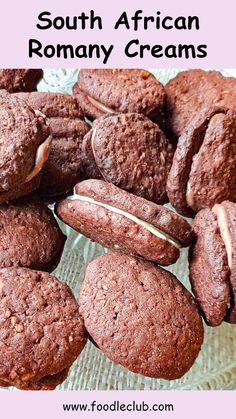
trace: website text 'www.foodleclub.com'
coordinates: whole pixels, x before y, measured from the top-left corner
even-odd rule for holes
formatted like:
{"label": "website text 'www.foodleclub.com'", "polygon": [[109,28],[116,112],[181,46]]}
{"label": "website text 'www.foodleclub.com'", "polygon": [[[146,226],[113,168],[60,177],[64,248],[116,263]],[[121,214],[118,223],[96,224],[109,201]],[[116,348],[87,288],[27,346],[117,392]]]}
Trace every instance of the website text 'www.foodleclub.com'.
{"label": "website text 'www.foodleclub.com'", "polygon": [[156,412],[174,412],[174,405],[170,403],[147,403],[143,401],[138,402],[133,400],[127,403],[120,402],[119,400],[115,400],[110,403],[100,403],[95,400],[90,403],[80,403],[76,404],[72,403],[62,403],[62,410],[65,412],[76,412],[80,413],[85,412],[145,412],[149,411]]}

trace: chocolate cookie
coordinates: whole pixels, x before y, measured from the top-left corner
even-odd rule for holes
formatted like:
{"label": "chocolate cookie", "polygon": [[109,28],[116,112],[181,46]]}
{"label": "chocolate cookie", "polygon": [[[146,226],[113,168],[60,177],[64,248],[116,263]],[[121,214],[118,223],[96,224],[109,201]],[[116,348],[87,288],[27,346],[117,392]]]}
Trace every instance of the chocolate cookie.
{"label": "chocolate cookie", "polygon": [[193,232],[191,227],[186,220],[167,208],[160,206],[122,190],[113,185],[100,180],[86,180],[75,186],[75,195],[58,203],[56,207],[56,213],[65,223],[94,241],[106,247],[141,256],[149,260],[165,265],[173,263],[178,259],[180,246],[189,246],[193,238]]}
{"label": "chocolate cookie", "polygon": [[166,96],[164,88],[161,84],[152,74],[145,70],[129,69],[83,69],[79,71],[78,80],[73,89],[74,96],[78,99],[79,104],[81,104],[83,111],[88,118],[95,119],[106,114],[117,112],[126,113],[140,113],[152,118],[157,118],[161,121],[163,118],[163,114]]}
{"label": "chocolate cookie", "polygon": [[0,332],[1,336],[0,345],[0,382],[6,386],[14,386],[20,389],[53,389],[58,384],[63,381],[70,367],[82,350],[86,342],[86,334],[82,318],[79,312],[79,307],[71,291],[68,286],[47,273],[23,268],[6,268],[0,270]]}
{"label": "chocolate cookie", "polygon": [[0,93],[0,136],[1,140],[0,155],[1,166],[0,177],[0,203],[8,201],[29,193],[38,186],[40,179],[40,174],[49,154],[51,141],[50,128],[46,123],[43,115],[32,110],[25,102],[2,90]]}
{"label": "chocolate cookie", "polygon": [[0,69],[0,89],[5,89],[9,92],[14,92],[23,91],[30,92],[35,90],[38,83],[43,76],[43,69]]}
{"label": "chocolate cookie", "polygon": [[6,267],[17,266],[26,267],[50,272],[55,269],[60,260],[66,238],[62,233],[51,211],[40,201],[31,197],[30,201],[22,200],[12,202],[12,203],[0,205],[0,224],[1,228],[0,243],[0,268]]}
{"label": "chocolate cookie", "polygon": [[148,262],[126,255],[115,253],[107,253],[90,262],[87,268],[79,297],[80,311],[84,319],[86,329],[103,353],[113,361],[120,364],[133,372],[154,378],[177,379],[184,375],[192,366],[200,350],[203,339],[203,325],[192,296],[177,279],[174,275]]}
{"label": "chocolate cookie", "polygon": [[236,110],[236,78],[225,77],[220,73],[216,71],[206,71],[198,69],[180,72],[176,77],[172,79],[164,86],[167,94],[167,124],[169,129],[178,137],[183,134],[184,131],[187,126],[195,116],[202,108],[214,106],[222,106]]}
{"label": "chocolate cookie", "polygon": [[236,112],[232,110],[228,110],[223,107],[204,110],[192,120],[184,133],[180,138],[173,160],[167,183],[167,191],[170,202],[181,214],[190,215],[206,207],[212,207],[215,203],[219,203],[225,200],[236,201]]}
{"label": "chocolate cookie", "polygon": [[216,204],[212,209],[205,209],[199,212],[196,217],[193,224],[197,237],[196,243],[191,249],[189,258],[190,264],[190,280],[192,284],[193,291],[197,299],[202,312],[207,323],[211,326],[218,326],[224,319],[232,323],[236,323],[236,204],[228,201],[225,201],[220,204]]}
{"label": "chocolate cookie", "polygon": [[[96,121],[91,138],[91,147],[88,147],[89,138],[85,138],[85,145],[83,149],[85,157],[85,165],[89,170],[89,175],[94,166],[93,158],[100,173],[105,180],[114,184],[119,187],[137,195],[160,204],[167,202],[166,187],[166,180],[171,166],[173,155],[173,148],[159,127],[143,115],[139,114],[129,113],[102,117]],[[91,157],[91,149],[94,157]]]}
{"label": "chocolate cookie", "polygon": [[75,99],[68,95],[57,93],[34,92],[32,93],[21,93],[16,95],[25,100],[32,108],[40,111],[46,116],[52,132],[52,145],[49,157],[43,171],[39,191],[42,197],[50,200],[66,193],[71,190],[76,183],[84,178],[81,154],[81,146],[84,135],[88,132],[89,126],[82,120],[83,116],[81,109],[78,106]]}

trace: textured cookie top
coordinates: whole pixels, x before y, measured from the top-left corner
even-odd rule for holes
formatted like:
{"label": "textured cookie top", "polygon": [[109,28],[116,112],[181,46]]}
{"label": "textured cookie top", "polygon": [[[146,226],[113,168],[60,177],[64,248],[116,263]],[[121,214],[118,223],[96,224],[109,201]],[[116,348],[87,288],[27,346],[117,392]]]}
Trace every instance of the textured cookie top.
{"label": "textured cookie top", "polygon": [[197,237],[196,244],[191,248],[189,257],[190,267],[190,279],[193,291],[196,297],[207,324],[214,326],[221,324],[230,306],[230,293],[229,280],[230,272],[227,261],[227,253],[220,232],[216,215],[208,208],[200,211],[197,215],[194,220],[193,226]]}
{"label": "textured cookie top", "polygon": [[46,116],[52,132],[52,145],[49,157],[44,169],[39,190],[41,195],[45,198],[51,198],[58,195],[64,194],[70,190],[78,181],[83,179],[82,158],[81,146],[84,135],[88,132],[89,128],[85,121],[81,119],[83,114],[75,99],[68,95],[57,93],[33,92],[31,93],[19,93],[15,95],[26,101],[32,108],[40,111]]}
{"label": "textured cookie top", "polygon": [[178,281],[172,274],[147,262],[125,255],[113,253],[108,253],[97,258],[88,265],[80,294],[80,305],[86,328],[99,348],[112,360],[137,373],[156,378],[174,379],[179,378],[191,367],[199,352],[203,339],[203,326],[192,296]]}
{"label": "textured cookie top", "polygon": [[9,268],[0,270],[0,332],[1,336],[0,345],[0,381],[23,389],[30,383],[37,382],[47,376],[57,374],[70,366],[77,357],[85,345],[86,337],[83,322],[79,313],[79,307],[68,286],[46,273],[22,268]]}
{"label": "textured cookie top", "polygon": [[[164,89],[160,82],[156,80],[152,74],[145,70],[127,69],[83,69],[79,71],[78,82],[74,88],[74,95],[82,93],[86,96],[85,98],[95,110],[97,109],[98,113],[96,117],[108,112],[135,112],[144,114],[150,116],[164,107],[166,95]],[[89,108],[87,102],[88,112]]]}
{"label": "textured cookie top", "polygon": [[225,77],[217,71],[207,71],[197,69],[180,72],[176,77],[172,79],[164,86],[167,94],[167,102],[168,128],[177,136],[182,135],[184,130],[191,120],[203,107],[212,106],[224,106],[236,110],[236,79]]}
{"label": "textured cookie top", "polygon": [[20,98],[25,100],[32,108],[41,111],[44,115],[48,117],[75,118],[82,118],[83,114],[76,101],[72,96],[66,94],[49,92],[33,92],[29,93],[19,93],[15,95]]}
{"label": "textured cookie top", "polygon": [[33,269],[53,270],[59,260],[65,241],[65,237],[62,233],[52,213],[44,204],[37,200],[33,200],[31,196],[30,202],[23,200],[9,204],[4,204],[0,205],[0,223],[1,227],[0,244],[0,268],[6,267],[17,266],[29,267]]}
{"label": "textured cookie top", "polygon": [[35,90],[37,84],[43,76],[43,70],[39,69],[0,69],[0,89],[5,89],[10,92],[14,92],[23,91],[29,92]]}
{"label": "textured cookie top", "polygon": [[167,182],[167,191],[171,204],[181,213],[187,215],[191,215],[192,211],[196,212],[205,207],[212,207],[215,203],[219,203],[225,200],[236,201],[236,112],[223,108],[205,108],[192,120],[179,140]]}
{"label": "textured cookie top", "polygon": [[128,113],[103,117],[96,123],[91,140],[94,157],[99,170],[106,181],[113,183],[121,188],[155,202],[159,203],[163,203],[167,201],[166,190],[166,181],[171,166],[173,155],[173,148],[159,127],[143,115],[139,114]]}
{"label": "textured cookie top", "polygon": [[0,192],[11,190],[17,185],[22,184],[28,181],[28,177],[33,170],[35,165],[37,152],[40,145],[46,141],[50,134],[50,130],[42,116],[37,114],[27,105],[21,100],[3,90],[0,94],[0,159],[1,163],[0,182]]}

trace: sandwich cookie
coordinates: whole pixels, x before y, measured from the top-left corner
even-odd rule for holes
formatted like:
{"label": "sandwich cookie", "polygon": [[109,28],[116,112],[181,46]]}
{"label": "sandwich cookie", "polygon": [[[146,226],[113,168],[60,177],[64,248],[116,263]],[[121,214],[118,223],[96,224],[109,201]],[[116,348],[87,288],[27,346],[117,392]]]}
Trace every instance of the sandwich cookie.
{"label": "sandwich cookie", "polygon": [[73,89],[73,93],[81,105],[85,115],[92,120],[104,115],[114,113],[141,113],[151,118],[158,119],[159,123],[163,122],[163,118],[166,94],[163,86],[152,74],[145,70],[131,69],[83,69],[79,71],[78,80]]}
{"label": "sandwich cookie", "polygon": [[101,256],[89,263],[81,289],[79,299],[80,309],[87,331],[99,348],[108,358],[135,373],[155,378],[161,378],[170,380],[182,377],[192,366],[200,350],[203,340],[203,325],[192,295],[187,291],[174,275],[153,264],[131,256],[117,253],[109,253]]}
{"label": "sandwich cookie", "polygon": [[23,199],[7,204],[0,205],[0,223],[1,227],[0,244],[0,268],[15,266],[28,267],[32,269],[47,271],[52,272],[56,267],[60,260],[66,238],[61,231],[52,213],[46,205],[31,196],[29,202]]}
{"label": "sandwich cookie", "polygon": [[84,347],[86,342],[86,333],[77,302],[68,286],[47,273],[23,268],[5,268],[0,270],[0,384],[6,386],[13,386],[25,390],[52,390],[65,379],[69,369]]}
{"label": "sandwich cookie", "polygon": [[83,180],[84,176],[82,165],[81,148],[83,138],[90,128],[83,119],[83,114],[75,99],[68,95],[57,93],[33,92],[31,93],[21,93],[16,95],[26,101],[33,109],[37,109],[45,115],[50,126],[52,134],[52,144],[50,154],[43,171],[39,191],[43,199],[50,200],[54,200],[70,191],[77,182]]}
{"label": "sandwich cookie", "polygon": [[206,207],[212,207],[215,203],[219,203],[225,200],[236,201],[236,111],[222,108],[205,109],[191,121],[184,134],[180,137],[167,182],[167,192],[170,202],[176,209],[180,213],[184,215],[191,215]]}
{"label": "sandwich cookie", "polygon": [[211,326],[217,326],[225,320],[231,323],[236,323],[236,204],[228,201],[225,201],[220,204],[214,205],[212,209],[204,209],[199,212],[196,217],[193,224],[197,239],[195,244],[191,249],[189,257],[190,265],[190,279],[193,291],[206,321]]}
{"label": "sandwich cookie", "polygon": [[182,135],[191,121],[203,108],[215,106],[221,106],[234,109],[236,112],[236,78],[225,77],[220,73],[216,71],[206,71],[198,69],[182,71],[174,78],[169,81],[165,86],[167,97],[166,123],[168,128],[177,138]]}
{"label": "sandwich cookie", "polygon": [[[167,176],[171,167],[174,152],[172,146],[158,126],[143,115],[139,114],[129,113],[106,116],[95,121],[92,133],[87,135],[84,140],[83,151],[83,158],[85,167],[88,171],[88,175],[96,175],[98,170],[107,182],[113,183],[117,186],[130,192],[154,202],[161,204],[167,202],[166,185]],[[88,145],[91,139],[91,146]]]}
{"label": "sandwich cookie", "polygon": [[164,265],[168,265],[174,263],[178,259],[180,251],[180,247],[189,245],[193,238],[193,232],[191,227],[186,220],[167,208],[160,206],[122,190],[113,185],[100,180],[86,180],[76,185],[74,195],[58,203],[55,210],[59,218],[64,222],[87,237],[105,247],[140,256],[144,258]]}
{"label": "sandwich cookie", "polygon": [[15,199],[23,195],[28,194],[39,186],[41,172],[47,160],[50,151],[51,141],[50,129],[46,122],[45,118],[41,113],[30,108],[25,102],[2,90],[0,94],[0,136],[1,140],[0,155],[1,166],[0,179],[0,203]]}

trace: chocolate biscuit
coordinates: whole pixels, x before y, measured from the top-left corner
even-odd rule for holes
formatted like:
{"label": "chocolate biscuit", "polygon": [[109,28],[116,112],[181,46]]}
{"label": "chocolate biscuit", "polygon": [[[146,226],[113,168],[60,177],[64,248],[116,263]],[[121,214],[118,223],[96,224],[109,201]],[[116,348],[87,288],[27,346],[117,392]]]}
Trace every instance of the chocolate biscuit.
{"label": "chocolate biscuit", "polygon": [[65,379],[68,370],[82,350],[86,342],[86,334],[82,318],[79,312],[79,307],[71,291],[68,286],[47,273],[23,268],[5,268],[0,270],[0,332],[1,336],[0,345],[0,382],[7,386],[14,386],[20,389],[53,389],[58,384]]}
{"label": "chocolate biscuit", "polygon": [[6,89],[9,93],[23,91],[30,92],[35,90],[38,83],[43,76],[43,69],[0,69],[0,89]]}
{"label": "chocolate biscuit", "polygon": [[0,224],[1,228],[0,243],[0,268],[15,266],[27,267],[32,269],[48,271],[50,272],[54,270],[59,262],[63,249],[66,237],[62,233],[51,211],[41,202],[37,198],[30,197],[30,201],[25,200],[13,201],[12,203],[0,205]]}
{"label": "chocolate biscuit", "polygon": [[41,114],[32,110],[25,102],[8,93],[3,89],[0,94],[0,133],[1,141],[0,158],[1,162],[0,183],[0,203],[10,200],[29,193],[38,186],[42,169],[48,157],[51,143],[50,129],[45,120],[45,117]]}
{"label": "chocolate biscuit", "polygon": [[104,354],[113,361],[120,364],[133,372],[154,378],[177,379],[184,375],[192,366],[200,350],[203,339],[203,325],[192,296],[177,279],[174,275],[150,263],[131,256],[114,253],[109,253],[101,256],[91,262],[87,267],[79,298],[81,312],[88,332]]}
{"label": "chocolate biscuit", "polygon": [[167,182],[167,191],[170,202],[182,215],[191,215],[203,208],[210,207],[225,200],[236,201],[236,112],[232,110],[223,108],[213,108],[204,110],[192,120],[179,140]]}
{"label": "chocolate biscuit", "polygon": [[[99,171],[104,179],[108,182],[113,183],[117,186],[130,192],[160,204],[167,202],[166,187],[166,180],[171,166],[173,155],[173,148],[159,127],[143,115],[139,114],[129,113],[102,117],[95,122],[91,136],[91,147],[89,148],[88,144],[89,138],[85,139],[84,151],[87,150],[85,162],[90,174],[97,174],[93,167],[95,162]],[[91,149],[93,154],[94,160],[91,156]]]}
{"label": "chocolate biscuit", "polygon": [[193,232],[191,227],[186,220],[174,213],[173,211],[131,194],[118,188],[112,184],[99,180],[86,180],[76,185],[74,195],[58,203],[55,210],[61,220],[89,238],[105,247],[141,256],[149,260],[165,265],[173,263],[179,258],[180,247],[189,245],[193,238]]}
{"label": "chocolate biscuit", "polygon": [[197,239],[195,245],[192,246],[189,257],[190,265],[190,279],[193,291],[198,301],[201,310],[207,323],[212,326],[218,326],[224,320],[232,323],[236,323],[236,204],[228,201],[225,201],[220,204],[216,204],[212,209],[204,209],[199,212],[196,217],[193,224]]}
{"label": "chocolate biscuit", "polygon": [[57,93],[35,92],[31,93],[21,93],[16,95],[26,101],[33,109],[37,109],[46,116],[52,132],[52,144],[50,154],[44,168],[39,189],[40,196],[45,199],[54,200],[59,196],[64,195],[71,190],[76,183],[84,178],[84,174],[82,165],[81,148],[83,138],[90,128],[83,119],[83,114],[75,100],[69,95]]}
{"label": "chocolate biscuit", "polygon": [[151,118],[158,118],[160,123],[163,119],[163,114],[166,96],[164,88],[161,84],[152,74],[145,70],[131,69],[83,69],[79,71],[78,80],[73,89],[74,96],[78,99],[86,116],[91,119],[95,119],[106,114],[117,112],[124,113],[141,113]]}
{"label": "chocolate biscuit", "polygon": [[169,129],[177,137],[181,136],[192,119],[200,112],[202,108],[216,106],[221,106],[234,109],[236,112],[236,79],[232,77],[225,77],[220,73],[216,71],[206,71],[197,69],[180,72],[175,78],[173,78],[164,86],[167,94],[167,124]]}

